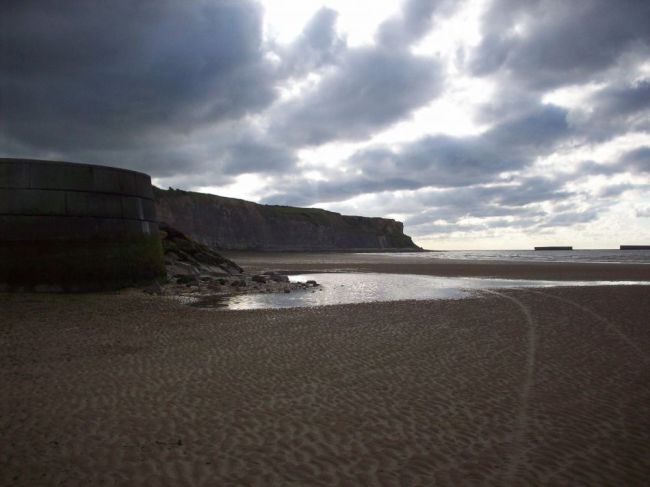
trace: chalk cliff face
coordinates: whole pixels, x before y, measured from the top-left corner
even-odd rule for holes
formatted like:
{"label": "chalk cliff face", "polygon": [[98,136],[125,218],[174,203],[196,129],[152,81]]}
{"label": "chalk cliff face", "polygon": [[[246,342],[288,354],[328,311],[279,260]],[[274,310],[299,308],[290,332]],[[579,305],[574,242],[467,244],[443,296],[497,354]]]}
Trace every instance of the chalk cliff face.
{"label": "chalk cliff face", "polygon": [[239,250],[308,250],[415,250],[419,249],[403,231],[403,223],[390,219],[349,216],[318,209],[256,204],[252,202],[213,195],[175,190],[163,190],[155,188],[154,192],[156,210],[158,219],[187,234],[197,241],[218,249]]}

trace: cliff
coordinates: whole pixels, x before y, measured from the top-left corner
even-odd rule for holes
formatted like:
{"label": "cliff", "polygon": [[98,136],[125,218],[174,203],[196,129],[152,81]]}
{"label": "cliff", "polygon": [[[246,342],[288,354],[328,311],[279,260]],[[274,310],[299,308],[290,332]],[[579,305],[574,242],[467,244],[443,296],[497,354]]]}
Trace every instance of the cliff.
{"label": "cliff", "polygon": [[154,188],[155,205],[158,219],[183,232],[198,241],[214,248],[228,250],[308,251],[325,250],[420,250],[403,232],[403,223],[391,219],[350,216],[319,209],[257,204],[252,202],[208,194]]}

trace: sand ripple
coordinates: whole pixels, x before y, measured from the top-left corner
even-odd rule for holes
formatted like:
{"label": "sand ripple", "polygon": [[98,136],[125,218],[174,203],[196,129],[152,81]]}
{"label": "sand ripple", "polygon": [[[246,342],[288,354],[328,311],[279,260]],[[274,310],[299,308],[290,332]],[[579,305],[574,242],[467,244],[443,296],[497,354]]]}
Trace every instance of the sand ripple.
{"label": "sand ripple", "polygon": [[650,365],[628,343],[645,353],[650,347],[650,291],[642,287],[546,290],[541,294],[522,290],[460,301],[380,303],[293,310],[228,312],[199,310],[136,294],[76,296],[0,296],[0,377],[3,393],[0,403],[0,485],[406,486],[467,485],[642,485],[650,475]]}

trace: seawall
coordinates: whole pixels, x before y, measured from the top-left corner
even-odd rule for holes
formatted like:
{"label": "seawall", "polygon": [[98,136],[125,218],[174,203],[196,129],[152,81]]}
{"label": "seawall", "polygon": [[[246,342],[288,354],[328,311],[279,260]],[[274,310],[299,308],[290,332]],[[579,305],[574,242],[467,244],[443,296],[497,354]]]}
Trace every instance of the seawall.
{"label": "seawall", "polygon": [[114,288],[159,276],[164,272],[156,214],[150,177],[138,172],[102,166],[64,162],[21,159],[0,159],[0,287],[19,289],[85,290]]}
{"label": "seawall", "polygon": [[320,209],[257,204],[253,202],[207,194],[154,188],[156,211],[160,220],[184,232],[197,241],[218,249],[229,250],[298,251],[347,250],[420,250],[409,237],[403,233],[403,223],[391,219],[348,216]]}

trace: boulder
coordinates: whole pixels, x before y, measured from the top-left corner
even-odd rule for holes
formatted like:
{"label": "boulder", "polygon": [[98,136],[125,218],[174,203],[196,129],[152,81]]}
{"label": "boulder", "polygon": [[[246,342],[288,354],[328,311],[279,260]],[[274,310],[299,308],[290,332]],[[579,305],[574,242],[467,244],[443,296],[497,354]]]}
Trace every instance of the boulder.
{"label": "boulder", "polygon": [[168,276],[187,276],[191,275],[212,276],[222,276],[239,275],[244,271],[238,265],[207,246],[193,240],[181,232],[163,223],[160,227],[160,232],[164,254],[164,258]]}
{"label": "boulder", "polygon": [[279,274],[272,274],[270,277],[271,280],[275,282],[282,282],[286,283],[290,282],[289,277],[285,275]]}

